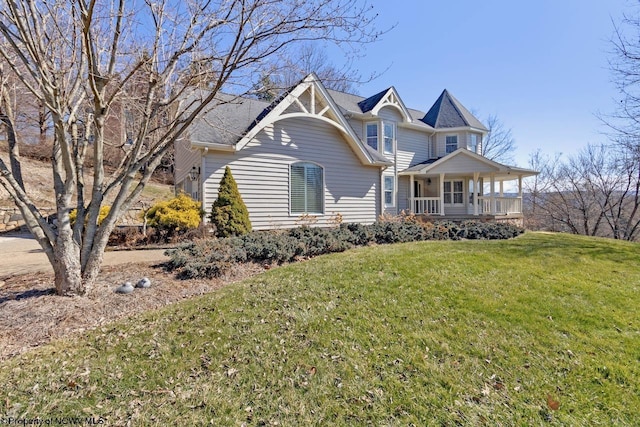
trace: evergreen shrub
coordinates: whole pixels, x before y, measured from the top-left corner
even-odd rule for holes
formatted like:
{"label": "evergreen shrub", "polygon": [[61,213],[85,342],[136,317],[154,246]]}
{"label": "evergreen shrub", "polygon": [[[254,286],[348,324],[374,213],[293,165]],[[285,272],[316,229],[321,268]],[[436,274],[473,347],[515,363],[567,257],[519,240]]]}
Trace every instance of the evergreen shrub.
{"label": "evergreen shrub", "polygon": [[162,232],[171,235],[193,229],[197,228],[201,221],[203,214],[200,203],[184,193],[181,193],[174,198],[167,201],[161,201],[152,206],[144,215],[146,217],[148,226],[156,228]]}
{"label": "evergreen shrub", "polygon": [[210,219],[211,223],[215,225],[216,229],[216,235],[219,237],[240,236],[249,233],[252,229],[247,208],[243,201],[229,167],[227,166],[220,182],[218,193],[218,197],[213,204]]}
{"label": "evergreen shrub", "polygon": [[[99,226],[109,213],[110,211],[110,206],[106,205],[105,205],[100,208],[98,219],[98,224]],[[69,217],[71,226],[73,227],[77,218],[77,209],[74,209],[70,212]],[[87,219],[85,215],[85,224]]]}
{"label": "evergreen shrub", "polygon": [[330,229],[304,226],[282,231],[259,231],[250,233],[240,237],[202,240],[190,243],[167,253],[170,257],[169,269],[179,271],[182,277],[216,277],[228,272],[235,264],[245,262],[278,263],[290,262],[297,259],[346,250],[355,246],[362,246],[374,243],[385,244],[426,240],[499,239],[513,238],[522,233],[524,229],[509,224],[485,223],[470,221],[459,223],[448,221],[429,223],[421,223],[408,219],[395,219],[391,221],[380,221],[371,225],[355,224],[344,224]]}

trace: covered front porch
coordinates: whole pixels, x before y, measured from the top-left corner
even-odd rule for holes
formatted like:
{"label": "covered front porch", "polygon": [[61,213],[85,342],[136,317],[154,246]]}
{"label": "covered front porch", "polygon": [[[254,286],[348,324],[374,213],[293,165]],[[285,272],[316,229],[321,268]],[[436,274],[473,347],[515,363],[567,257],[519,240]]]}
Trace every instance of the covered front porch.
{"label": "covered front porch", "polygon": [[482,217],[521,217],[523,210],[523,179],[528,176],[535,175],[535,171],[502,165],[464,149],[461,149],[445,157],[432,162],[414,166],[400,173],[401,187],[406,186],[406,203],[399,203],[407,211],[419,215],[437,216],[455,218]]}
{"label": "covered front porch", "polygon": [[[485,184],[487,177],[481,177],[476,175],[472,177],[448,176],[444,173],[437,176],[430,176],[410,175],[408,188],[412,190],[408,200],[408,210],[416,214],[437,215],[441,216],[452,215],[462,216],[467,215],[505,215],[522,213],[522,177],[517,178],[517,192],[505,195],[505,180],[498,180],[494,177],[488,177],[488,190]],[[426,195],[435,191],[435,195],[428,196]]]}

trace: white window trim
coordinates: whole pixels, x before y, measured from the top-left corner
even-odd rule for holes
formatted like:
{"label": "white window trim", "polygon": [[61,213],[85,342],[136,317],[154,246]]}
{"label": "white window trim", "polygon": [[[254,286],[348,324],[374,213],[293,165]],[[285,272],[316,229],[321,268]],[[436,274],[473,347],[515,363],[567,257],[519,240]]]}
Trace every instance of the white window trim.
{"label": "white window trim", "polygon": [[[384,154],[394,154],[396,150],[397,129],[396,122],[382,122],[382,148]],[[386,131],[386,126],[390,126],[392,130],[391,145],[391,150],[389,151],[386,150],[386,136],[385,129]]]}
{"label": "white window trim", "polygon": [[[394,208],[396,205],[396,198],[397,188],[396,177],[393,175],[382,175],[382,190],[383,204],[385,208]],[[393,187],[391,190],[391,203],[387,205],[386,198],[387,189],[386,186],[386,178],[391,178],[393,181]]]}
{"label": "white window trim", "polygon": [[[442,195],[443,199],[444,206],[451,206],[449,207],[457,206],[457,207],[465,205],[464,200],[465,202],[465,190],[464,179],[451,179],[449,180],[444,180],[443,185],[443,192],[444,190],[444,183],[450,182],[451,186],[451,191],[449,192]],[[454,190],[455,186],[455,182],[462,182],[462,203],[454,203],[455,198],[454,195],[456,193]],[[446,194],[451,194],[451,203],[444,203],[444,195]]]}
{"label": "white window trim", "polygon": [[[459,146],[459,138],[457,134],[448,134],[450,135],[445,135],[445,154],[449,154],[457,150]],[[448,148],[449,144],[447,143],[447,139],[450,137],[455,137],[456,139],[456,146],[454,150],[452,151],[448,151]]]}
{"label": "white window trim", "polygon": [[[320,164],[313,161],[300,160],[292,162],[288,165],[289,181],[289,186],[288,190],[289,196],[289,215],[292,216],[309,215],[313,215],[320,216],[325,214],[326,207],[325,192],[325,168]],[[292,178],[291,167],[294,165],[299,163],[308,164],[312,164],[319,167],[322,172],[321,192],[322,190],[322,207],[321,212],[293,212],[292,207],[293,204],[292,199]]]}
{"label": "white window trim", "polygon": [[[478,141],[479,139],[477,134],[471,133],[468,136],[467,149],[472,152],[477,153]],[[475,145],[476,146],[472,145],[472,139],[475,138]]]}
{"label": "white window trim", "polygon": [[[378,121],[370,121],[364,123],[364,136],[365,144],[371,148],[377,151],[380,151],[380,143],[381,135],[380,128],[381,130],[380,122]],[[377,131],[376,134],[376,148],[372,147],[369,144],[368,127],[370,126],[376,126]]]}

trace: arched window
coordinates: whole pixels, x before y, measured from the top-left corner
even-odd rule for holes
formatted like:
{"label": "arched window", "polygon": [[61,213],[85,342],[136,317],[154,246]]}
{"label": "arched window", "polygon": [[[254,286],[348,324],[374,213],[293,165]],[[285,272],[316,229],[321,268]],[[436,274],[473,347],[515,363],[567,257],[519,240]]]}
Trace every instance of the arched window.
{"label": "arched window", "polygon": [[316,214],[320,214],[324,213],[324,185],[323,168],[317,164],[305,162],[299,162],[290,165],[290,209],[292,214],[302,214],[307,213]]}

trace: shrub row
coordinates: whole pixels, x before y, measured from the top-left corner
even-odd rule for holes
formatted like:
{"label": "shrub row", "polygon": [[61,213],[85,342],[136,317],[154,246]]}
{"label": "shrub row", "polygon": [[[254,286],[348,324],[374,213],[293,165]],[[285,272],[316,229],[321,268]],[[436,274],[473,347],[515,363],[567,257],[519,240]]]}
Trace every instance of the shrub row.
{"label": "shrub row", "polygon": [[505,239],[512,238],[522,233],[524,229],[509,224],[485,223],[470,221],[461,223],[447,222],[427,223],[423,224],[413,221],[383,221],[368,225],[349,223],[333,229],[311,228],[306,226],[284,231],[256,231],[243,236],[220,239],[205,239],[193,241],[166,252],[169,257],[168,269],[177,272],[181,278],[208,278],[222,276],[238,263],[255,262],[280,264],[298,259],[336,252],[341,252],[353,247],[371,244],[385,244],[429,240],[494,239]]}

